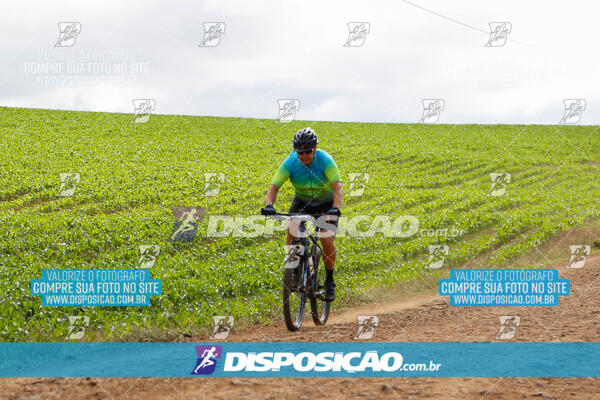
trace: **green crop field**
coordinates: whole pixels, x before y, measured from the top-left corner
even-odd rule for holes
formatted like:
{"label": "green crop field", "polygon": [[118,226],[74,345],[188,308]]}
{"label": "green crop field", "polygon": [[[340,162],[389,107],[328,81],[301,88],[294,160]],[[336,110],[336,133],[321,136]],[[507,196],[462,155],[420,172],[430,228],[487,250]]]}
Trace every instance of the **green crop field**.
{"label": "green crop field", "polygon": [[[339,167],[347,196],[351,174],[369,174],[361,196],[345,197],[343,217],[385,215],[392,219],[409,215],[419,220],[419,232],[408,237],[388,237],[380,232],[368,237],[343,236],[336,240],[338,248],[336,308],[364,298],[375,289],[390,290],[402,282],[427,274],[447,274],[448,267],[461,265],[481,254],[489,253],[495,266],[508,266],[511,260],[565,230],[597,218],[600,212],[600,132],[599,127],[510,125],[429,125],[295,121],[286,125],[272,120],[152,115],[148,123],[132,123],[132,115],[7,108],[0,108],[0,283],[0,329],[4,341],[63,340],[67,335],[69,315],[88,315],[91,321],[84,340],[157,339],[199,334],[212,325],[212,316],[231,315],[241,323],[257,323],[279,318],[284,234],[254,237],[207,237],[207,219],[215,215],[236,217],[258,215],[274,171],[291,150],[291,138],[297,129],[311,125],[320,137],[320,147],[333,155]],[[162,280],[162,296],[153,297],[151,307],[42,307],[40,298],[30,295],[29,281],[40,278],[43,268],[88,269],[137,268],[140,245],[160,245],[160,253],[151,270],[152,278]],[[168,241],[175,222],[172,209],[179,206],[199,206],[206,210],[195,239],[189,243]],[[446,244],[449,249],[442,270],[428,270],[429,245]],[[72,197],[59,196],[60,173],[80,173],[80,180]],[[491,173],[511,173],[503,195],[491,195]],[[205,173],[224,174],[217,195],[205,195]],[[281,191],[275,208],[286,211],[294,194],[288,181]],[[437,234],[444,229],[460,233],[453,235]]]}

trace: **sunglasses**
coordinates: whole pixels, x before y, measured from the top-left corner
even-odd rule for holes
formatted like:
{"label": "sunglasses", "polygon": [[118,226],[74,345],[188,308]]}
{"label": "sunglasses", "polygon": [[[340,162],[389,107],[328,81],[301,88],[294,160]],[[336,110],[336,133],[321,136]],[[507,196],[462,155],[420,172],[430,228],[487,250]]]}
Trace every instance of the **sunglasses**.
{"label": "sunglasses", "polygon": [[314,149],[310,149],[312,150],[301,151],[297,151],[298,156],[299,155],[308,154],[312,153]]}

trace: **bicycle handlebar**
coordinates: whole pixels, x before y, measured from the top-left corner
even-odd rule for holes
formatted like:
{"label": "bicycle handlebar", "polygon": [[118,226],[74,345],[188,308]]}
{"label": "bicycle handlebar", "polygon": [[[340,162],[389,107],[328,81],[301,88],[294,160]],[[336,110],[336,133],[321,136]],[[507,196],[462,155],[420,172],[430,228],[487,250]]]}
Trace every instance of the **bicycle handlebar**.
{"label": "bicycle handlebar", "polygon": [[318,214],[300,213],[276,213],[270,215],[287,216],[307,216],[314,217],[327,216],[331,216],[328,214]]}

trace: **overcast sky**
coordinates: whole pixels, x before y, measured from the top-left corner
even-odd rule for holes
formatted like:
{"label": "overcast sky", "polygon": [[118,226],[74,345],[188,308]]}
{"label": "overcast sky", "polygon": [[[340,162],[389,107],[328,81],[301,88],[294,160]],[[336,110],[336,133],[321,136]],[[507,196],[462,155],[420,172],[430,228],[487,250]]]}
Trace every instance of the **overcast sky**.
{"label": "overcast sky", "polygon": [[[596,124],[600,119],[600,55],[598,51],[598,10],[593,2],[496,1],[492,2],[424,0],[396,1],[199,1],[195,2],[25,1],[4,3],[1,14],[0,105],[109,112],[133,112],[133,99],[156,99],[156,113],[273,118],[278,116],[278,99],[300,99],[296,119],[317,120],[396,122],[417,122],[423,114],[421,99],[443,99],[445,104],[438,123],[559,123],[564,113],[563,99],[584,99],[587,103],[579,124]],[[508,22],[513,26],[505,45],[485,46],[490,38],[489,22]],[[367,22],[370,29],[362,46],[343,47],[349,36],[348,22]],[[59,22],[79,22],[81,27],[72,46],[55,47],[59,38]],[[205,37],[205,22],[224,22],[226,28],[217,46],[199,46]],[[110,67],[89,63],[107,60]]]}

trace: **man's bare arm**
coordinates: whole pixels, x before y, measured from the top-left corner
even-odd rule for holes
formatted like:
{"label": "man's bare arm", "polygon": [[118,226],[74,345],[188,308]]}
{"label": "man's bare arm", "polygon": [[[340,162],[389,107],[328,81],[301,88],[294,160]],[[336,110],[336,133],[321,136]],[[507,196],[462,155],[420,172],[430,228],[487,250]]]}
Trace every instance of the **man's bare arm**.
{"label": "man's bare arm", "polygon": [[336,207],[341,208],[343,201],[343,191],[341,182],[337,181],[338,182],[333,182],[332,185],[334,192],[333,206]]}
{"label": "man's bare arm", "polygon": [[279,188],[278,186],[271,184],[271,185],[266,195],[266,202],[267,206],[269,204],[273,205],[275,203],[277,195]]}

